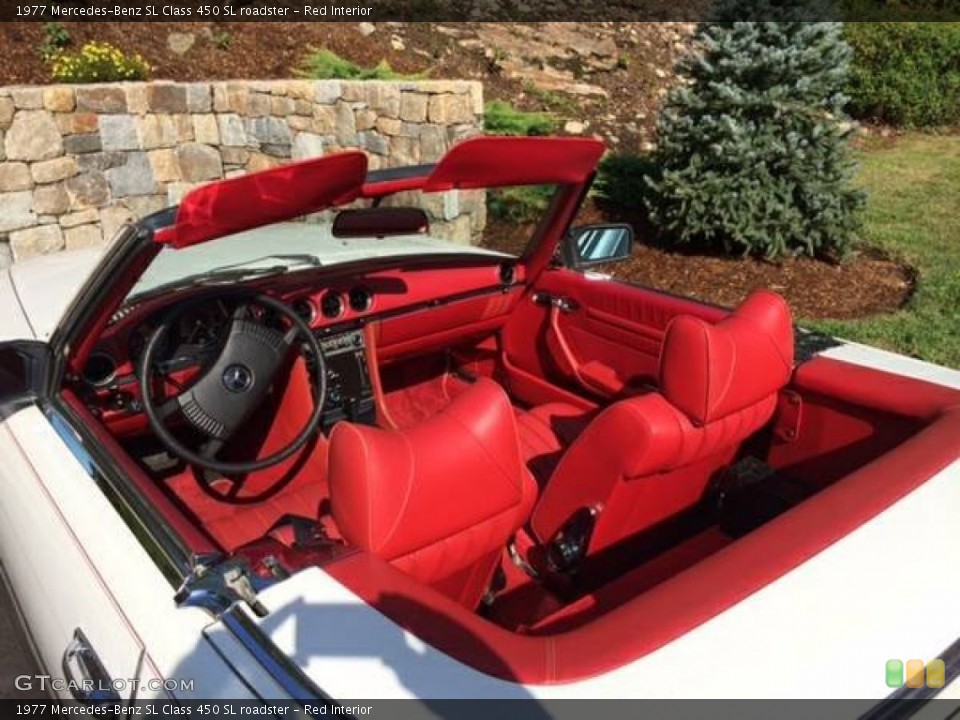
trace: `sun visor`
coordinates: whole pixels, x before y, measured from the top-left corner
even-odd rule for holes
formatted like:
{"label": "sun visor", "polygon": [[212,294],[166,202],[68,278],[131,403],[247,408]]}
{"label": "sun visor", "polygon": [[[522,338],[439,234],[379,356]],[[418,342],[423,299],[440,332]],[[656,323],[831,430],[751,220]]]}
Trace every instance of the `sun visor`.
{"label": "sun visor", "polygon": [[442,157],[422,188],[424,192],[440,192],[456,188],[467,189],[524,185],[582,183],[593,173],[604,150],[604,144],[599,140],[579,138],[517,137],[502,137],[484,136],[462,141]]}
{"label": "sun visor", "polygon": [[362,151],[347,151],[212,183],[189,192],[180,203],[175,224],[156,233],[156,241],[177,248],[183,248],[242,231],[298,217],[352,201],[358,197],[367,172],[367,157]]}

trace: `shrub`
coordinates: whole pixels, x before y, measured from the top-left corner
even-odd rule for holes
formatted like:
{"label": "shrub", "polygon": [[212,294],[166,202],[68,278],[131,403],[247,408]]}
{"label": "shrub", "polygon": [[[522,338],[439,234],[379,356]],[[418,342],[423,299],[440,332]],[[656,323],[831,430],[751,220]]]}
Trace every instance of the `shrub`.
{"label": "shrub", "polygon": [[678,63],[677,72],[682,81],[669,95],[658,123],[657,175],[650,180],[651,191],[645,197],[653,223],[669,242],[698,243],[728,252],[759,255],[771,259],[790,254],[833,255],[842,253],[856,235],[863,194],[851,185],[854,168],[846,143],[853,126],[843,121],[844,89],[850,53],[839,22],[741,22],[737,23],[700,23],[695,38],[699,53],[688,55]]}
{"label": "shrub", "polygon": [[487,190],[487,208],[491,215],[497,219],[516,224],[523,224],[538,221],[543,215],[546,210],[555,191],[555,185],[534,185],[532,186],[517,186]]}
{"label": "shrub", "polygon": [[551,113],[522,111],[516,109],[506,102],[497,100],[487,103],[485,107],[484,120],[484,129],[487,134],[494,135],[526,136],[547,135],[557,130],[559,126],[559,120]]}
{"label": "shrub", "polygon": [[59,22],[51,22],[43,25],[43,29],[44,39],[39,48],[40,56],[45,60],[49,60],[71,43],[72,39],[68,30]]}
{"label": "shrub", "polygon": [[653,176],[655,171],[655,164],[650,156],[628,153],[615,153],[608,155],[600,162],[593,188],[595,195],[601,200],[624,209],[632,209],[642,206],[644,199],[651,191],[646,178]]}
{"label": "shrub", "polygon": [[88,42],[76,53],[58,52],[49,59],[52,79],[56,82],[75,83],[87,83],[144,80],[148,78],[151,69],[149,65],[139,54],[127,55],[108,43],[96,42]]}
{"label": "shrub", "polygon": [[316,49],[312,48],[301,64],[300,74],[313,79],[379,80],[418,79],[424,77],[425,73],[413,74],[403,74],[393,70],[386,60],[381,60],[375,67],[367,68],[358,65],[325,48]]}
{"label": "shrub", "polygon": [[855,52],[849,84],[852,114],[862,118],[907,127],[926,127],[960,123],[960,22],[880,22],[876,23],[846,23],[845,34]]}

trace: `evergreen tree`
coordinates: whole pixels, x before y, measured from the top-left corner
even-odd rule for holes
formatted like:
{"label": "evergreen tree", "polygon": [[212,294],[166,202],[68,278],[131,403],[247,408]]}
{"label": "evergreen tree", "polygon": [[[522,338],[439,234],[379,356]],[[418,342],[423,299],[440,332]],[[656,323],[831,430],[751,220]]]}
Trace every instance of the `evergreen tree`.
{"label": "evergreen tree", "polygon": [[846,143],[852,128],[842,110],[847,100],[843,93],[851,52],[843,38],[841,22],[701,22],[695,35],[696,50],[677,63],[680,84],[668,97],[658,124],[657,172],[646,200],[653,222],[670,239],[774,258],[792,254],[833,255],[844,252],[859,228],[857,211],[865,198],[850,182],[854,169]]}

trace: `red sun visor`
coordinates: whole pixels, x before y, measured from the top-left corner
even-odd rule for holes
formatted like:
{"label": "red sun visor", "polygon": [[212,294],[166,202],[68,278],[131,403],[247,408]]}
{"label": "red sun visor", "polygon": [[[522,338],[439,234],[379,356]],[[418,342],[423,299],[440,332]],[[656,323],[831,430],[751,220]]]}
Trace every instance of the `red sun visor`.
{"label": "red sun visor", "polygon": [[521,185],[583,183],[593,172],[604,150],[603,142],[594,139],[539,137],[483,137],[469,139],[456,145],[441,159],[423,186],[423,192],[438,192],[456,188],[464,189]]}
{"label": "red sun visor", "polygon": [[180,203],[175,224],[156,233],[156,241],[177,248],[184,248],[245,230],[295,218],[331,207],[348,203],[358,197],[367,172],[367,158],[362,151],[347,151],[208,184],[189,192]]}

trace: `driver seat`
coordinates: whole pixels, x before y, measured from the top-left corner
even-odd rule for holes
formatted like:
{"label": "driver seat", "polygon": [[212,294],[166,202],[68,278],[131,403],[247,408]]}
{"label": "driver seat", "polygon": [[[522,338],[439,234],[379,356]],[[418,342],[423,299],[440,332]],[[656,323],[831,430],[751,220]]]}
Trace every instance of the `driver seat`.
{"label": "driver seat", "polygon": [[480,379],[434,416],[416,425],[392,431],[340,421],[331,432],[329,443],[328,477],[332,517],[342,537],[349,543],[378,556],[472,610],[476,608],[486,592],[508,540],[528,520],[538,493],[536,483],[526,468],[520,452],[514,411],[504,391],[490,379]]}

